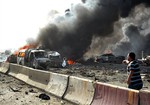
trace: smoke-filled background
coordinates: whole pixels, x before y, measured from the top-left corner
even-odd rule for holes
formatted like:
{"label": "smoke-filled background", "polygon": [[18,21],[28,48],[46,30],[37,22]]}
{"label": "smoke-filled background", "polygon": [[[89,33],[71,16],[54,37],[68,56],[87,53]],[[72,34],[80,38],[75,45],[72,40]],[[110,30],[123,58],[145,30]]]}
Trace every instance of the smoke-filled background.
{"label": "smoke-filled background", "polygon": [[137,56],[141,58],[142,52],[143,51],[145,56],[149,54],[150,54],[150,47],[149,49],[150,43],[149,45],[150,39],[150,8],[143,4],[139,4],[141,5],[136,6],[130,13],[128,17],[124,19],[120,19],[119,22],[120,23],[122,28],[121,27],[120,32],[122,29],[122,36],[121,40],[119,40],[116,44],[113,49],[114,53],[119,54],[126,54],[127,52],[134,51],[137,55]]}
{"label": "smoke-filled background", "polygon": [[150,33],[149,28],[150,30],[150,14],[149,10],[150,10],[149,6],[150,2],[147,0],[82,0],[82,3],[77,4],[73,4],[65,11],[64,15],[58,15],[56,11],[51,11],[49,17],[51,18],[49,22],[39,33],[38,42],[46,49],[54,50],[60,52],[62,55],[74,60],[81,59],[84,55],[89,57],[104,53],[107,50],[111,50],[116,55],[126,55],[128,52],[133,51],[138,55],[143,51],[148,54],[150,51],[148,48],[149,44],[148,44]]}

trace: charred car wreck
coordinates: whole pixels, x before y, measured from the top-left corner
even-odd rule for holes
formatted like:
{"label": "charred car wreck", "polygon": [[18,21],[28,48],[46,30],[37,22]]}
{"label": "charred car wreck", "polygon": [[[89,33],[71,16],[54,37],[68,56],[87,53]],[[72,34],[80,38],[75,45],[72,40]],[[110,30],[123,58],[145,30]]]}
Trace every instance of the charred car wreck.
{"label": "charred car wreck", "polygon": [[17,56],[17,64],[22,65],[29,67],[31,67],[37,69],[47,69],[51,67],[62,67],[62,63],[63,59],[62,61],[60,54],[58,52],[54,51],[48,51],[36,49],[23,49],[25,50],[20,50]]}

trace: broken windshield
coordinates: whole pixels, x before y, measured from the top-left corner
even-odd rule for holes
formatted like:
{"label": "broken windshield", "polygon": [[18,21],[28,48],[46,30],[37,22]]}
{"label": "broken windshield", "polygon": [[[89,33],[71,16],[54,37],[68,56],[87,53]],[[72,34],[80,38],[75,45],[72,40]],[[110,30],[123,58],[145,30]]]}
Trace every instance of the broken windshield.
{"label": "broken windshield", "polygon": [[35,55],[36,58],[47,58],[48,57],[46,53],[44,52],[36,52]]}

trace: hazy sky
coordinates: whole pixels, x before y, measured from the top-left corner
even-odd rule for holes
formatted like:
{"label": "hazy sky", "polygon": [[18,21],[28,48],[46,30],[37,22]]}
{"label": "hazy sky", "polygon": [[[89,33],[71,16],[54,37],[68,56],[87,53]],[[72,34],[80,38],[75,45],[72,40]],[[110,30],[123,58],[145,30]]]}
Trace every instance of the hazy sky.
{"label": "hazy sky", "polygon": [[45,23],[48,18],[48,15],[51,10],[56,10],[60,12],[64,12],[70,5],[72,2],[78,2],[81,0],[0,0],[0,49],[18,48],[26,44],[26,39],[31,38],[36,38],[38,33],[39,28]]}

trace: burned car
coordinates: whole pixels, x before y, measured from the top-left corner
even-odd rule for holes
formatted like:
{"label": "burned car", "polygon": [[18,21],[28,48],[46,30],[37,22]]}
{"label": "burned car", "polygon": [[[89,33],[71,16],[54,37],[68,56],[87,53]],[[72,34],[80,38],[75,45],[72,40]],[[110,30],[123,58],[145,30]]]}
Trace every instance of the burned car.
{"label": "burned car", "polygon": [[49,64],[50,61],[47,54],[45,50],[31,49],[27,49],[25,52],[24,61],[24,65],[30,67],[37,69],[46,69]]}
{"label": "burned car", "polygon": [[49,67],[62,67],[63,58],[62,60],[61,56],[60,53],[59,53],[56,51],[49,51],[47,52],[48,56],[49,60],[50,60]]}
{"label": "burned car", "polygon": [[114,64],[115,63],[120,64],[124,61],[122,60],[125,60],[125,56],[116,56]]}
{"label": "burned car", "polygon": [[115,61],[115,55],[111,54],[103,54],[101,55],[96,57],[95,61],[101,63],[114,63]]}

